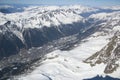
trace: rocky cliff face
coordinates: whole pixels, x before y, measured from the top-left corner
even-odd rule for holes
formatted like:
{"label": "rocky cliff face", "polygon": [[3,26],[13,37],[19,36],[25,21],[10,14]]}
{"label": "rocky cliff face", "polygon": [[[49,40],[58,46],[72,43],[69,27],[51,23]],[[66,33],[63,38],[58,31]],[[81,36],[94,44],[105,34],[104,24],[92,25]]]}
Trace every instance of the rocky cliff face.
{"label": "rocky cliff face", "polygon": [[0,28],[1,31],[4,31],[2,32],[0,32],[0,59],[4,58],[2,57],[7,57],[14,54],[18,53],[20,50],[20,49],[25,47],[24,43],[15,35],[17,34],[15,34],[10,30],[8,24],[9,26],[9,22],[4,25],[1,25]]}
{"label": "rocky cliff face", "polygon": [[10,55],[18,53],[22,48],[28,49],[32,47],[38,47],[43,45],[54,40],[59,39],[59,38],[68,36],[76,34],[85,29],[90,23],[86,21],[85,23],[81,22],[77,22],[72,24],[64,24],[57,26],[45,27],[45,26],[42,28],[28,28],[23,30],[19,28],[16,24],[12,24],[12,23],[13,22],[9,21],[3,25],[0,26],[0,47],[1,45],[0,49],[1,53],[0,54],[0,58],[6,57]]}
{"label": "rocky cliff face", "polygon": [[118,33],[115,33],[113,37],[111,39],[109,43],[103,48],[99,51],[95,53],[95,54],[91,56],[87,59],[85,61],[86,63],[90,63],[91,65],[92,66],[96,66],[94,65],[102,63],[106,64],[106,67],[104,71],[106,73],[111,73],[117,69],[117,67],[119,67],[120,66],[119,62],[120,58],[120,32],[116,32]]}
{"label": "rocky cliff face", "polygon": [[90,16],[91,21],[97,21],[101,26],[97,32],[99,32],[99,34],[94,36],[94,37],[103,36],[109,36],[111,35],[109,43],[99,51],[98,51],[93,55],[86,59],[84,62],[92,64],[90,65],[92,66],[96,66],[94,65],[102,63],[106,64],[106,67],[104,71],[106,73],[111,73],[117,69],[117,68],[120,64],[119,65],[120,51],[119,53],[120,49],[119,51],[120,47],[120,20],[118,19],[120,16],[120,15],[115,12],[115,13],[108,14],[102,13],[96,14],[96,15],[94,14]]}

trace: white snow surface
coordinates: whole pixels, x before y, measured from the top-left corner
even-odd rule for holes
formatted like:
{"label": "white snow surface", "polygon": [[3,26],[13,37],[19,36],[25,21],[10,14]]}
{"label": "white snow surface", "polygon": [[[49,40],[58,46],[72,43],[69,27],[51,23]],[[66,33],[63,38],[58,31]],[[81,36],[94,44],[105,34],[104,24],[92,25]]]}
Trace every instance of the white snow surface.
{"label": "white snow surface", "polygon": [[120,31],[120,26],[115,26],[113,29],[113,30]]}
{"label": "white snow surface", "polygon": [[85,12],[95,11],[97,10],[92,8],[86,7],[85,7],[78,5],[71,6],[73,5],[69,6],[35,6],[25,7],[23,12],[19,12],[8,14],[4,14],[0,13],[0,25],[3,25],[5,22],[10,21],[14,24],[21,28],[23,27],[24,28],[40,28],[44,26],[49,27],[53,25],[57,26],[61,24],[71,24],[75,22],[78,22],[83,20],[83,17],[78,14]]}
{"label": "white snow surface", "polygon": [[119,21],[120,17],[120,11],[118,11],[116,12],[108,13],[104,12],[90,15],[89,18],[93,18],[95,20],[108,20],[108,21],[112,19],[113,21],[113,19],[116,20],[118,19]]}
{"label": "white snow surface", "polygon": [[[46,55],[46,59],[40,63],[39,62],[39,66],[34,68],[34,70],[30,73],[26,73],[28,74],[21,75],[16,78],[19,80],[46,80],[46,79],[42,78],[46,76],[47,79],[49,75],[49,78],[51,78],[47,80],[50,80],[81,80],[94,77],[98,75],[105,76],[107,75],[104,72],[105,67],[106,65],[102,63],[103,64],[98,64],[95,66],[91,67],[90,64],[84,63],[83,60],[84,60],[96,52],[102,49],[109,41],[109,38],[113,35],[103,36],[94,37],[100,34],[99,32],[94,34],[92,36],[84,40],[83,39],[83,43],[79,44],[79,46],[69,51],[63,51],[57,50],[50,53]],[[116,71],[111,74],[108,74],[109,76],[116,77],[120,78],[120,71],[119,73],[120,68],[119,67]],[[43,73],[45,76],[41,76]]]}
{"label": "white snow surface", "polygon": [[107,7],[109,6],[103,7],[102,8],[102,9],[106,9],[115,10],[120,10],[120,6],[118,5],[116,6],[111,6]]}

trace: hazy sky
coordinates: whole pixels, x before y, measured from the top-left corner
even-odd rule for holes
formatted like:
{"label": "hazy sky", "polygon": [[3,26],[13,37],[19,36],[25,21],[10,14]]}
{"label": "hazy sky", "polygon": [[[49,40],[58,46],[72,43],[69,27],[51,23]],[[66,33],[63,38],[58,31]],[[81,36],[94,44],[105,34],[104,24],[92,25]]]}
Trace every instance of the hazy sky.
{"label": "hazy sky", "polygon": [[0,4],[4,3],[7,4],[41,4],[50,5],[48,4],[55,5],[65,5],[68,4],[66,5],[75,4],[87,5],[92,6],[107,6],[120,5],[120,0],[0,0]]}

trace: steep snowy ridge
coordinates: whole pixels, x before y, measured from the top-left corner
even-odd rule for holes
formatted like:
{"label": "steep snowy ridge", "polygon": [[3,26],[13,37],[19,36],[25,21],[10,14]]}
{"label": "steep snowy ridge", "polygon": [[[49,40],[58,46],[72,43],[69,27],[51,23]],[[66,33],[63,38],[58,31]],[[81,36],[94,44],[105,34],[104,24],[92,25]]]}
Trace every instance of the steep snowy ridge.
{"label": "steep snowy ridge", "polygon": [[[61,7],[55,6],[51,6],[39,7],[41,6],[35,7],[36,6],[32,7],[25,8],[25,11],[23,12],[14,13],[8,14],[0,13],[0,23],[1,27],[3,24],[3,26],[8,22],[9,22],[8,28],[5,29],[7,30],[4,29],[3,33],[8,30],[9,27],[9,30],[14,33],[23,41],[22,35],[21,35],[25,29],[32,28],[32,29],[36,28],[40,28],[38,29],[45,27],[59,26],[63,24],[65,25],[66,24],[72,24],[76,22],[78,22],[76,23],[83,22],[84,24],[85,20],[85,19],[77,13],[80,13],[90,11],[94,11],[94,9],[86,7],[78,6],[72,6],[66,7],[68,6]],[[0,28],[0,32],[2,33],[2,31]]]}
{"label": "steep snowy ridge", "polygon": [[93,66],[97,64],[99,64],[103,62],[103,63],[107,64],[105,69],[104,72],[107,73],[111,73],[117,69],[120,65],[119,61],[120,57],[120,32],[119,32],[115,33],[115,34],[112,38],[110,42],[103,48],[99,51],[97,52],[93,55],[84,61],[87,63],[89,63]]}
{"label": "steep snowy ridge", "polygon": [[[41,14],[37,12],[38,13],[34,12],[32,13],[34,14],[27,12],[23,13],[23,16],[18,14],[14,14],[20,17],[17,18],[13,15],[9,15],[14,17],[11,18],[16,21],[13,21],[13,23],[20,27],[23,26],[25,28],[40,28],[44,26],[49,27],[53,25],[57,25],[55,26],[62,24],[60,23],[65,24],[70,24],[68,23],[73,24],[71,23],[81,21],[82,17],[78,15],[74,14],[71,12],[68,13],[67,11],[59,11],[61,12],[55,11],[51,11],[53,12],[45,12],[41,13]],[[12,21],[11,19],[10,21]]]}
{"label": "steep snowy ridge", "polygon": [[97,9],[89,7],[78,5],[71,5],[67,6],[40,6],[42,7],[38,6],[31,6],[23,9],[26,11],[36,11],[40,10],[42,12],[47,11],[60,10],[69,10],[74,11],[79,14],[84,12],[88,12],[97,11]]}
{"label": "steep snowy ridge", "polygon": [[[25,28],[40,28],[44,26],[50,27],[50,26],[54,25],[58,26],[56,25],[65,24],[72,24],[73,22],[77,22],[83,20],[83,19],[79,14],[84,12],[95,11],[95,9],[86,7],[78,6],[67,6],[69,7],[65,6],[60,7],[56,6],[49,6],[47,7],[31,7],[25,8],[25,11],[20,13],[4,14],[1,15],[0,20],[1,22],[5,21],[8,22],[6,21],[11,21],[19,27],[21,27],[21,26]],[[2,22],[1,24],[3,24]]]}
{"label": "steep snowy ridge", "polygon": [[93,14],[90,16],[89,16],[88,20],[92,22],[92,23],[96,23],[95,22],[100,26],[98,32],[102,33],[98,35],[107,35],[105,36],[110,35],[112,34],[113,36],[115,32],[116,34],[117,30],[118,32],[120,28],[120,12],[119,11],[117,12],[107,13],[103,13]]}

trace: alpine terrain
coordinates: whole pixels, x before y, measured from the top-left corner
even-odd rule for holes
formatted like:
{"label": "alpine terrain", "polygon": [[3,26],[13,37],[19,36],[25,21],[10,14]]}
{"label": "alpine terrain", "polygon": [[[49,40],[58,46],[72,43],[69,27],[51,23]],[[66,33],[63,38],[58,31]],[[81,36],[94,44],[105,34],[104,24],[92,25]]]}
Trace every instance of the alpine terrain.
{"label": "alpine terrain", "polygon": [[23,6],[1,5],[0,8],[0,80],[57,80],[97,80],[111,80],[120,80],[120,6],[104,7],[91,7],[78,5],[58,6]]}

